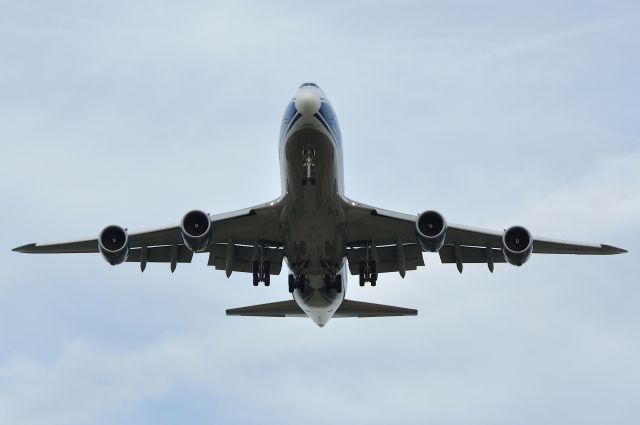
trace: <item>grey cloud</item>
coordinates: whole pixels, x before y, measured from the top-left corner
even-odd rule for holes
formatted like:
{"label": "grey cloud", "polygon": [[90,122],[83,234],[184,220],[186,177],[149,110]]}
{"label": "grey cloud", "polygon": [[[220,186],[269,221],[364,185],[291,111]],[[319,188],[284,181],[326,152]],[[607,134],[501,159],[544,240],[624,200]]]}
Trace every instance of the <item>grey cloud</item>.
{"label": "grey cloud", "polygon": [[[640,13],[633,1],[577,8],[552,2],[424,5],[418,2],[304,5],[290,2],[190,2],[93,3],[3,3],[0,46],[0,185],[3,252],[0,257],[0,422],[25,424],[222,422],[227,423],[325,423],[336,418],[353,423],[465,424],[636,423],[638,414],[638,270],[639,162],[637,26],[626,22]],[[545,236],[618,244],[632,251],[628,255],[609,258],[535,256],[524,268],[498,267],[492,276],[484,265],[468,265],[462,273],[426,254],[427,267],[407,276],[385,275],[376,289],[349,285],[349,298],[419,308],[419,317],[391,320],[334,320],[323,330],[304,320],[226,319],[224,308],[286,299],[284,274],[269,288],[253,288],[244,276],[225,277],[205,265],[202,255],[170,275],[168,267],[152,265],[142,275],[134,263],[110,268],[97,256],[23,256],[8,251],[18,244],[94,235],[112,221],[134,229],[177,222],[187,210],[198,207],[218,213],[260,203],[280,193],[276,145],[280,114],[298,83],[307,79],[317,80],[333,101],[343,128],[348,195],[357,200],[409,213],[436,207],[451,221],[496,229],[518,222]]]}

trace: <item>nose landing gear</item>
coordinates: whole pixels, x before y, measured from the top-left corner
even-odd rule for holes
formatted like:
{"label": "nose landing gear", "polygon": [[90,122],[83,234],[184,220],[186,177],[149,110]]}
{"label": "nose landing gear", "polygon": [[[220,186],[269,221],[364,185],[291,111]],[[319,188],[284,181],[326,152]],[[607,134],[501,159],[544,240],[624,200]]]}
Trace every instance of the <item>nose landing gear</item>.
{"label": "nose landing gear", "polygon": [[302,151],[303,161],[304,176],[302,179],[302,185],[315,185],[316,183],[315,173],[313,172],[313,168],[316,167],[315,160],[316,155],[316,151],[312,149],[306,149]]}

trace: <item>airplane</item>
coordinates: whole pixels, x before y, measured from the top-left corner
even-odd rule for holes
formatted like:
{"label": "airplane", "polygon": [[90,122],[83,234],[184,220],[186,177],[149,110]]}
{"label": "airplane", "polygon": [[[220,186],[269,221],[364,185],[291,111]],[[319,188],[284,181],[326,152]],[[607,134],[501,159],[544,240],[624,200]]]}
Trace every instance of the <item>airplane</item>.
{"label": "airplane", "polygon": [[284,260],[289,270],[287,287],[293,298],[279,302],[229,309],[226,314],[232,316],[309,317],[321,328],[333,317],[361,317],[416,316],[418,310],[345,299],[348,274],[359,276],[359,286],[376,286],[379,274],[397,272],[403,279],[406,273],[424,265],[423,252],[437,252],[442,263],[455,263],[460,274],[465,263],[485,263],[492,273],[496,262],[522,266],[533,253],[593,255],[621,254],[628,251],[610,245],[577,243],[532,236],[524,226],[513,226],[501,232],[448,223],[440,213],[430,210],[414,215],[395,212],[353,201],[344,194],[344,170],[341,131],[332,105],[317,83],[307,82],[300,86],[286,108],[280,129],[279,152],[282,193],[277,199],[242,210],[212,216],[201,210],[193,210],[185,214],[179,224],[135,233],[116,225],[108,225],[94,238],[47,244],[28,244],[12,250],[24,253],[100,253],[109,264],[116,265],[126,262],[138,262],[143,272],[149,262],[169,263],[173,273],[178,263],[190,263],[194,253],[208,253],[208,265],[225,271],[227,278],[234,272],[252,273],[254,286],[269,286],[271,276],[280,274]]}

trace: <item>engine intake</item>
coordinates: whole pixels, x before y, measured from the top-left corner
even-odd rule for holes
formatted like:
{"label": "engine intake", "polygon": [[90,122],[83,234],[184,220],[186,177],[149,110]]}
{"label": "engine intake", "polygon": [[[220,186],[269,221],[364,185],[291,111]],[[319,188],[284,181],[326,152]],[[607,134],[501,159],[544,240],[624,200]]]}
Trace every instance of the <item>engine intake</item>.
{"label": "engine intake", "polygon": [[117,265],[126,261],[129,251],[129,242],[128,235],[125,229],[115,225],[111,225],[103,229],[98,238],[99,251],[108,263],[112,265]]}
{"label": "engine intake", "polygon": [[521,266],[528,260],[533,250],[533,238],[527,229],[521,226],[513,226],[504,232],[502,240],[502,250],[506,261],[512,265]]}
{"label": "engine intake", "polygon": [[209,215],[202,211],[198,210],[194,210],[187,213],[183,218],[181,222],[180,229],[184,243],[191,251],[198,252],[203,251],[209,243],[211,234],[211,224]]}
{"label": "engine intake", "polygon": [[447,226],[445,219],[442,215],[435,211],[426,211],[419,215],[416,221],[416,236],[423,250],[430,252],[436,252],[440,250],[444,244],[446,236]]}

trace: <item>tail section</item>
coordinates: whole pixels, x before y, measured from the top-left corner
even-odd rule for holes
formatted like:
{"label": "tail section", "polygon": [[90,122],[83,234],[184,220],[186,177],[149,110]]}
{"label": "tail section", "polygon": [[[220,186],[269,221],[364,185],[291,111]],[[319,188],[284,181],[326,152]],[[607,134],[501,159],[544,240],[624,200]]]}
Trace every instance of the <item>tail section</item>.
{"label": "tail section", "polygon": [[[412,316],[417,316],[417,310],[407,308],[378,304],[349,300],[345,299],[333,316],[337,318],[356,317],[360,318],[373,317]],[[225,312],[229,316],[247,316],[270,317],[308,317],[294,300],[290,300],[265,304],[229,309]]]}

